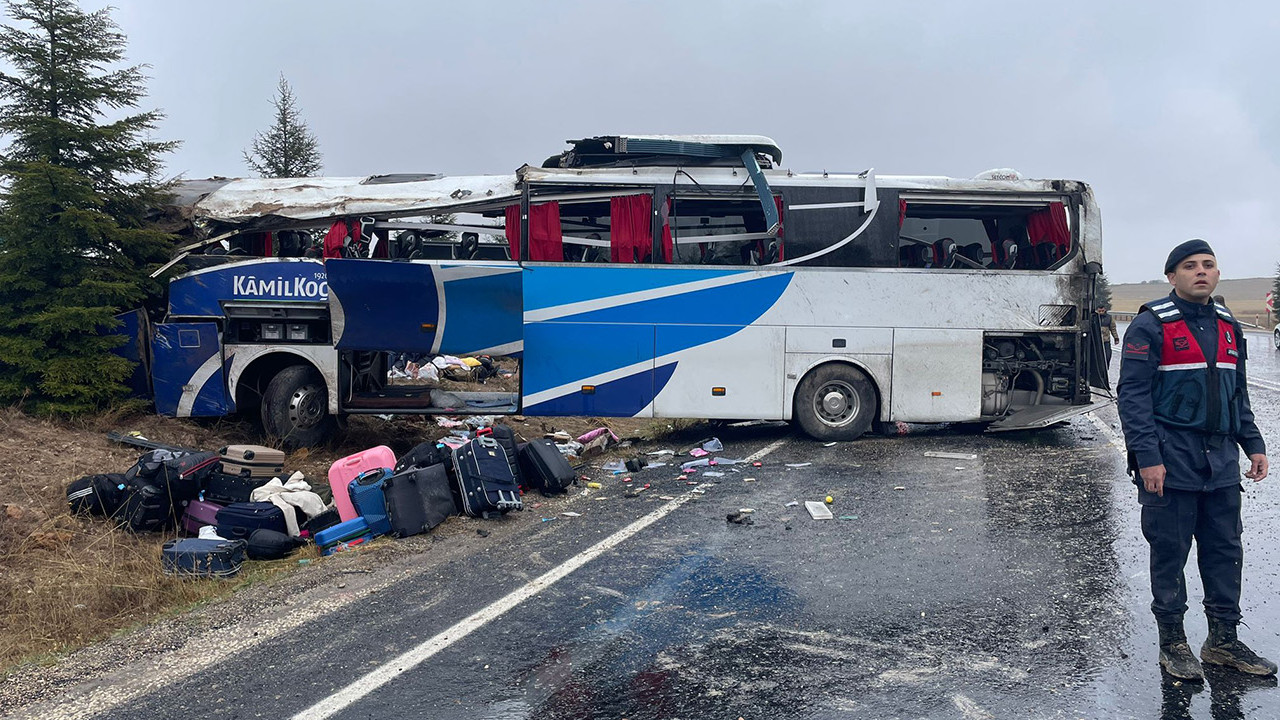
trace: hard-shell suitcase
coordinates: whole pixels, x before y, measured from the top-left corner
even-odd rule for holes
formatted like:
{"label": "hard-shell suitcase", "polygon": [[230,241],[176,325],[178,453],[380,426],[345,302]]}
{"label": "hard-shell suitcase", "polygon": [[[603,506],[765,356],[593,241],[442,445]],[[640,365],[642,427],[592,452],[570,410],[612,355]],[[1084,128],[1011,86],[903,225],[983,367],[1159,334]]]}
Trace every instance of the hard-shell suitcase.
{"label": "hard-shell suitcase", "polygon": [[391,476],[392,472],[389,468],[377,468],[363,473],[351,481],[348,486],[349,495],[360,516],[368,522],[371,531],[375,536],[389,533],[391,528],[387,516],[387,505],[383,489],[384,481]]}
{"label": "hard-shell suitcase", "polygon": [[283,510],[270,502],[249,502],[245,503],[234,503],[218,511],[216,518],[217,534],[228,539],[246,539],[255,529],[264,528],[287,533],[287,527]]}
{"label": "hard-shell suitcase", "polygon": [[575,479],[576,475],[572,467],[553,441],[544,439],[537,439],[522,445],[519,452],[519,460],[525,480],[531,487],[539,489],[545,494],[565,492]]}
{"label": "hard-shell suitcase", "polygon": [[124,503],[126,486],[124,474],[95,474],[78,479],[69,484],[66,490],[67,497],[71,512],[75,514],[85,513],[98,516],[111,516],[119,512]]}
{"label": "hard-shell suitcase", "polygon": [[247,477],[268,479],[282,473],[285,457],[285,451],[259,445],[229,445],[220,449],[219,454],[221,458],[222,472],[229,475],[239,475]]}
{"label": "hard-shell suitcase", "polygon": [[206,478],[203,496],[206,500],[227,504],[250,501],[252,491],[267,482],[269,478],[252,477],[228,474],[216,469]]}
{"label": "hard-shell suitcase", "polygon": [[340,523],[317,533],[315,537],[315,542],[320,551],[321,555],[328,555],[355,547],[372,540],[373,536],[365,519],[359,517]]}
{"label": "hard-shell suitcase", "polygon": [[359,514],[352,503],[348,491],[349,482],[367,470],[382,468],[394,468],[397,461],[392,450],[385,446],[376,446],[336,461],[329,469],[328,478],[334,503],[343,522],[356,518]]}
{"label": "hard-shell suitcase", "polygon": [[414,468],[386,479],[383,486],[391,534],[402,538],[429,531],[455,512],[454,496],[445,466],[440,463],[423,468]]}
{"label": "hard-shell suitcase", "polygon": [[518,447],[514,429],[507,425],[498,423],[493,425],[489,428],[478,431],[477,435],[489,433],[502,446],[507,458],[513,476],[519,486],[526,486],[528,480],[522,477],[522,471],[518,461]]}
{"label": "hard-shell suitcase", "polygon": [[237,539],[233,541],[192,538],[167,541],[161,550],[164,574],[191,577],[229,577],[235,575],[244,563],[246,543]]}
{"label": "hard-shell suitcase", "polygon": [[487,517],[492,513],[504,513],[510,510],[522,510],[519,490],[502,446],[491,437],[481,436],[455,449],[453,453],[454,476],[462,509],[466,514],[477,517]]}
{"label": "hard-shell suitcase", "polygon": [[194,500],[187,503],[185,510],[182,516],[181,523],[184,530],[193,535],[198,535],[201,527],[217,524],[217,514],[224,506],[204,500]]}

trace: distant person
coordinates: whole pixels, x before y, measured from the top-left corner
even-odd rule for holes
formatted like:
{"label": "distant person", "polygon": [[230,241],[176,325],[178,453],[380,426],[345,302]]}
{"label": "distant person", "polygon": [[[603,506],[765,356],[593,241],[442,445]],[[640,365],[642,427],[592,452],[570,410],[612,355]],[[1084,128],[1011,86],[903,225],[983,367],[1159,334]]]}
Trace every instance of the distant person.
{"label": "distant person", "polygon": [[1257,482],[1269,475],[1265,444],[1251,411],[1246,385],[1246,345],[1238,324],[1227,310],[1209,302],[1221,276],[1212,248],[1201,239],[1178,244],[1168,256],[1164,269],[1173,290],[1168,296],[1143,305],[1125,333],[1117,394],[1130,471],[1138,488],[1142,532],[1150,547],[1151,608],[1159,630],[1159,663],[1171,677],[1200,682],[1204,671],[1189,647],[1182,623],[1188,600],[1184,569],[1194,538],[1203,589],[1209,635],[1200,649],[1200,661],[1263,677],[1276,674],[1278,665],[1259,655],[1238,639],[1242,572],[1240,448],[1250,459],[1244,476]]}
{"label": "distant person", "polygon": [[[1112,356],[1112,345],[1119,343],[1119,336],[1115,326],[1114,320],[1108,312],[1108,308],[1104,305],[1099,305],[1096,310],[1103,333],[1105,363],[1108,369]],[[1110,337],[1110,343],[1107,342],[1108,333]]]}

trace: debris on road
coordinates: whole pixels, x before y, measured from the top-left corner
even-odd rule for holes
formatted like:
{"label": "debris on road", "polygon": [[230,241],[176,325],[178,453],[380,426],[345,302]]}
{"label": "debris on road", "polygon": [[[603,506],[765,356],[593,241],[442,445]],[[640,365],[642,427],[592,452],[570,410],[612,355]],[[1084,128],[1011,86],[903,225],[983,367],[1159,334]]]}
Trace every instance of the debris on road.
{"label": "debris on road", "polygon": [[573,518],[579,517],[582,515],[576,512],[570,511],[561,512],[561,516]]}
{"label": "debris on road", "polygon": [[787,463],[785,467],[794,469],[797,468],[801,468],[810,466],[813,464],[810,462],[804,462],[802,463]]}
{"label": "debris on road", "polygon": [[893,490],[898,491],[903,491],[907,488],[904,486],[895,486],[894,485]]}
{"label": "debris on road", "polygon": [[927,451],[922,454],[926,457],[959,460],[976,460],[978,456],[976,454],[966,453],[947,452],[937,451]]}
{"label": "debris on road", "polygon": [[742,510],[729,513],[725,516],[728,523],[744,525],[754,525],[754,520],[749,512],[745,512]]}
{"label": "debris on road", "polygon": [[787,503],[785,503],[785,507],[795,507],[799,505],[799,503],[796,499]]}
{"label": "debris on road", "polygon": [[833,514],[830,510],[824,503],[817,501],[805,501],[805,507],[813,520],[829,520],[834,518]]}

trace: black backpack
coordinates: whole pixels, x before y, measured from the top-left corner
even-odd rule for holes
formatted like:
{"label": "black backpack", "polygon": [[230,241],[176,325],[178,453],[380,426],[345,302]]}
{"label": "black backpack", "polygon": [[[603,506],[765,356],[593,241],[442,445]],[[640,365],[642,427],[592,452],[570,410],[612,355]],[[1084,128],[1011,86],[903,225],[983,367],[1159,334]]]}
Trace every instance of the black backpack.
{"label": "black backpack", "polygon": [[306,541],[275,530],[260,528],[252,531],[247,538],[247,554],[250,559],[257,560],[272,560],[284,558],[306,542]]}
{"label": "black backpack", "polygon": [[66,489],[67,500],[72,514],[87,514],[96,516],[109,517],[118,513],[124,504],[126,484],[124,474],[95,474],[72,481]]}

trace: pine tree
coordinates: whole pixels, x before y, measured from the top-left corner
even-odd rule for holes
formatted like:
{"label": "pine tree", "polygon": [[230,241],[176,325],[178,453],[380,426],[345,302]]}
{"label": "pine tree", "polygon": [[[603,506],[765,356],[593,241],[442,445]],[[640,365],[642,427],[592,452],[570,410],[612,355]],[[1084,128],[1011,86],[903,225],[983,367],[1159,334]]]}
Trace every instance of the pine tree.
{"label": "pine tree", "polygon": [[304,177],[317,174],[322,167],[318,141],[301,119],[291,87],[282,74],[277,89],[278,97],[272,101],[275,111],[275,124],[265,132],[256,134],[250,150],[243,153],[245,161],[252,171],[263,177],[272,178]]}
{"label": "pine tree", "polygon": [[1106,306],[1109,310],[1112,305],[1112,293],[1109,282],[1104,272],[1095,277],[1095,306]]}
{"label": "pine tree", "polygon": [[29,27],[0,27],[0,55],[14,70],[0,75],[0,131],[13,139],[0,166],[7,184],[0,196],[0,403],[19,403],[41,413],[73,413],[105,407],[123,396],[132,365],[109,352],[125,338],[102,334],[120,325],[112,316],[137,304],[159,285],[147,278],[146,265],[163,261],[172,247],[171,236],[146,228],[144,212],[162,197],[167,186],[158,180],[162,156],[177,144],[148,139],[163,115],[155,110],[106,120],[134,108],[145,94],[142,65],[110,70],[124,59],[126,40],[106,9],[86,14],[71,0],[20,0],[7,3],[10,18]]}

